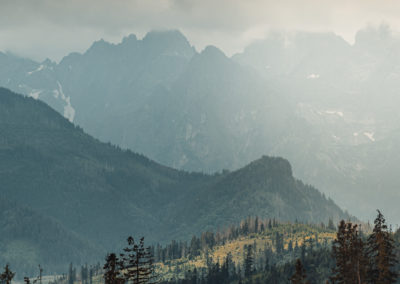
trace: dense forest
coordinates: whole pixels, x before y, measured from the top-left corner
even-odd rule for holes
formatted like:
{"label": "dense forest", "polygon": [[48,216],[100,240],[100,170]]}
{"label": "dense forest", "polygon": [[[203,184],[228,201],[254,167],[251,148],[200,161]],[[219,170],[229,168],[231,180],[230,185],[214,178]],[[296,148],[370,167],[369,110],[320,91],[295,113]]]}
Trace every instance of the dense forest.
{"label": "dense forest", "polygon": [[[77,269],[71,263],[67,273],[52,280],[52,284],[97,283],[114,284],[119,283],[206,284],[233,283],[274,283],[281,284],[316,283],[397,283],[400,266],[398,262],[400,254],[400,231],[392,232],[379,210],[373,225],[365,224],[358,224],[343,220],[336,226],[332,220],[325,224],[310,224],[283,222],[274,219],[246,218],[240,224],[215,233],[211,232],[204,232],[199,236],[193,236],[190,242],[172,241],[168,244],[146,246],[143,238],[136,240],[130,236],[127,240],[127,245],[118,253],[108,253],[104,260],[104,264],[84,265]],[[1,279],[6,279],[8,275],[15,276],[7,265]],[[42,281],[40,275],[34,281]],[[26,277],[26,281],[33,280]]]}
{"label": "dense forest", "polygon": [[291,239],[285,247],[283,237],[277,233],[273,249],[264,250],[260,257],[257,253],[256,241],[253,245],[245,245],[241,262],[235,263],[230,252],[222,261],[209,261],[205,270],[194,269],[186,271],[184,279],[169,279],[161,283],[195,284],[200,283],[214,284],[221,283],[292,283],[296,284],[303,283],[397,283],[400,267],[398,261],[400,254],[399,247],[400,243],[399,230],[395,233],[388,227],[382,214],[378,210],[378,215],[374,222],[373,229],[368,226],[362,231],[362,224],[354,224],[343,220],[339,223],[335,237],[332,242],[328,243],[325,238],[321,244],[316,233],[314,238],[310,237],[299,246],[297,240],[294,247]]}

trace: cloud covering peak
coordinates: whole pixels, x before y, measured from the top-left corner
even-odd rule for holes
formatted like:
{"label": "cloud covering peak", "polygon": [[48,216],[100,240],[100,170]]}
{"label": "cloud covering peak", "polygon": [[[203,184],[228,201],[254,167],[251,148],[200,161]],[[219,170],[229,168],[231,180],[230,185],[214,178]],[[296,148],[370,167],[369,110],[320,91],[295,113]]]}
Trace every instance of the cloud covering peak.
{"label": "cloud covering peak", "polygon": [[184,33],[192,43],[200,50],[209,45],[216,45],[229,55],[242,50],[248,44],[254,40],[262,37],[271,30],[333,31],[352,42],[356,31],[369,24],[379,25],[383,22],[400,29],[400,21],[397,16],[400,11],[400,2],[393,0],[382,1],[372,0],[337,1],[319,0],[283,0],[279,1],[267,0],[252,0],[248,1],[238,0],[112,0],[1,0],[0,5],[0,50],[11,51],[20,55],[42,60],[46,57],[57,60],[71,51],[83,51],[89,47],[93,41],[103,38],[112,42],[118,41],[125,35],[132,33],[142,36],[151,29],[178,29]]}

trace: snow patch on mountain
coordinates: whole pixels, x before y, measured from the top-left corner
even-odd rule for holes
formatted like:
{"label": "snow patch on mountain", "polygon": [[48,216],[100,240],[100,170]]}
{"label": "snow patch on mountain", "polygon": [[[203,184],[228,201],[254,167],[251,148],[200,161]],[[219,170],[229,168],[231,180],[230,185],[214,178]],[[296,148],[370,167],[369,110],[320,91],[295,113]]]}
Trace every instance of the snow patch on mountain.
{"label": "snow patch on mountain", "polygon": [[339,111],[330,110],[326,110],[324,113],[331,115],[336,115],[340,117],[343,117],[344,116],[343,112]]}
{"label": "snow patch on mountain", "polygon": [[42,92],[42,90],[32,90],[28,95],[28,96],[33,98],[37,100],[39,97],[39,96]]}
{"label": "snow patch on mountain", "polygon": [[62,88],[62,85],[57,80],[58,89],[53,90],[54,97],[56,98],[60,98],[65,102],[64,111],[64,117],[68,119],[71,122],[73,122],[75,114],[75,110],[72,106],[70,97],[65,95]]}
{"label": "snow patch on mountain", "polygon": [[374,133],[372,132],[364,132],[363,134],[373,142],[375,142]]}
{"label": "snow patch on mountain", "polygon": [[46,66],[42,64],[38,67],[38,68],[32,71],[26,73],[29,75],[33,75],[31,74],[42,71]]}

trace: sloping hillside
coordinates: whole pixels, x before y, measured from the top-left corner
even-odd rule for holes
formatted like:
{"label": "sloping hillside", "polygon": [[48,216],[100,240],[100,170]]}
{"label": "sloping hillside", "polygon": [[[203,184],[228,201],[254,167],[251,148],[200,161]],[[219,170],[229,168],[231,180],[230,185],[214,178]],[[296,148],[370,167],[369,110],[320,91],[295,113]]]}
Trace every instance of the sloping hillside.
{"label": "sloping hillside", "polygon": [[20,279],[27,275],[35,275],[38,270],[38,265],[41,264],[44,269],[46,274],[56,272],[60,273],[66,270],[68,262],[78,263],[77,264],[96,261],[101,258],[104,251],[81,238],[75,233],[68,230],[54,219],[42,215],[29,208],[19,206],[13,202],[0,197],[0,264],[9,263],[11,267],[17,269],[17,277]]}
{"label": "sloping hillside", "polygon": [[140,155],[119,149],[109,144],[102,143],[86,134],[42,102],[15,94],[5,89],[0,89],[0,183],[0,190],[6,198],[16,201],[23,206],[29,206],[41,214],[55,219],[68,229],[101,248],[112,249],[120,245],[128,235],[145,235],[148,241],[164,242],[173,239],[185,239],[206,229],[215,229],[238,221],[251,214],[266,218],[278,217],[282,220],[294,220],[298,218],[304,221],[317,222],[349,217],[330,201],[323,197],[317,190],[303,184],[293,178],[289,164],[285,159],[264,157],[237,171],[209,175],[179,171],[158,164]]}
{"label": "sloping hillside", "polygon": [[326,222],[331,218],[338,220],[344,216],[332,200],[328,200],[316,189],[297,180],[293,177],[291,167],[286,159],[262,156],[263,157],[238,170],[225,175],[209,186],[201,191],[194,193],[194,198],[185,203],[182,209],[178,208],[179,213],[177,217],[181,221],[190,219],[197,226],[204,230],[219,227],[223,224],[238,223],[245,216],[275,216],[281,220],[292,221],[296,220],[304,222],[311,222],[315,223]]}

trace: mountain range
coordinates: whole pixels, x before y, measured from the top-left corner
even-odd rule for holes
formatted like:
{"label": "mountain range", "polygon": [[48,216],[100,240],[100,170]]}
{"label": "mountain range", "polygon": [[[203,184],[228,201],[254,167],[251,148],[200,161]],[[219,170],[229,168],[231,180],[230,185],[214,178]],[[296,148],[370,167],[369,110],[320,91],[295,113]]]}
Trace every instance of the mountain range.
{"label": "mountain range", "polygon": [[199,53],[179,31],[150,31],[142,40],[131,34],[116,45],[103,40],[97,41],[83,54],[71,53],[58,63],[47,60],[41,63],[9,54],[0,54],[0,85],[27,96],[42,100],[96,138],[142,154],[158,162],[174,168],[211,173],[225,169],[234,170],[242,167],[263,155],[281,156],[292,162],[296,177],[316,186],[344,207],[363,219],[371,218],[372,208],[385,208],[385,214],[391,222],[397,222],[400,211],[397,206],[399,177],[395,170],[400,161],[396,153],[399,136],[400,119],[398,109],[400,41],[385,25],[377,28],[368,27],[357,33],[354,44],[350,44],[335,34],[302,32],[272,33],[266,39],[253,43],[242,52],[229,57],[216,47],[209,46]]}
{"label": "mountain range", "polygon": [[[0,191],[2,195],[0,221],[1,227],[0,241],[2,254],[11,264],[31,273],[39,262],[53,272],[65,270],[70,260],[78,263],[89,262],[108,251],[121,248],[127,236],[145,236],[148,243],[167,242],[173,239],[187,240],[192,235],[208,230],[216,230],[236,223],[248,216],[259,216],[263,218],[277,218],[283,221],[328,222],[329,217],[335,220],[351,217],[312,186],[305,184],[293,177],[291,166],[286,159],[264,156],[235,171],[225,171],[213,174],[191,173],[163,166],[139,154],[99,141],[86,133],[40,100],[19,95],[0,87]],[[55,261],[56,254],[64,256]],[[15,254],[12,258],[8,253]]]}

